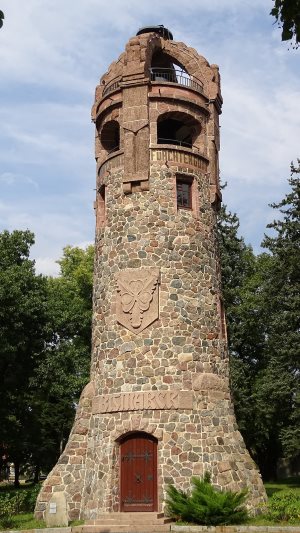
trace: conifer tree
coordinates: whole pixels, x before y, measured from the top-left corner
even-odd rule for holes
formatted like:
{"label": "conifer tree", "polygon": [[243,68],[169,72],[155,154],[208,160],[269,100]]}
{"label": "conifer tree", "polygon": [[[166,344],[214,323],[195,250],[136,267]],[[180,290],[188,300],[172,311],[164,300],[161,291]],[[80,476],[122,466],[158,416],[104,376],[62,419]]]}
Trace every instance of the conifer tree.
{"label": "conifer tree", "polygon": [[281,425],[278,429],[280,443],[284,456],[293,457],[299,454],[300,446],[300,324],[299,314],[300,306],[300,159],[297,166],[291,164],[291,176],[288,181],[290,190],[281,202],[270,204],[275,209],[279,209],[281,216],[267,226],[273,230],[273,235],[265,237],[262,245],[272,253],[272,262],[266,282],[266,304],[270,318],[267,332],[266,347],[266,357],[268,365],[260,391],[268,401],[266,407],[273,403],[274,418],[281,420]]}

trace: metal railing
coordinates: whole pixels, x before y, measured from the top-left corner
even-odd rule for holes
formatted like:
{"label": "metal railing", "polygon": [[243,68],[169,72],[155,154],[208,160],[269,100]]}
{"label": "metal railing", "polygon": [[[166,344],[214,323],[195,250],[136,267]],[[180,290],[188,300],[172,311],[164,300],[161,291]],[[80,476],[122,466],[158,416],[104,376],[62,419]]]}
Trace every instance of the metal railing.
{"label": "metal railing", "polygon": [[108,155],[109,155],[115,152],[120,150],[120,148],[119,144],[117,145],[113,148],[108,151],[107,154]]}
{"label": "metal railing", "polygon": [[109,94],[115,90],[117,90],[119,87],[120,82],[120,78],[117,79],[115,78],[112,80],[104,87],[102,97],[107,96],[105,95]]}
{"label": "metal railing", "polygon": [[178,140],[174,139],[169,139],[158,137],[157,142],[157,144],[170,144],[184,147],[186,148],[195,149],[199,152],[199,148],[192,144],[185,141]]}
{"label": "metal railing", "polygon": [[194,76],[191,76],[185,72],[179,69],[173,68],[168,68],[154,67],[150,69],[151,81],[162,82],[176,83],[183,86],[196,90],[198,92],[203,93],[203,83]]}
{"label": "metal railing", "polygon": [[[160,82],[176,83],[176,84],[190,88],[200,93],[203,93],[203,85],[201,81],[194,76],[191,76],[185,72],[180,69],[174,68],[168,68],[154,67],[150,69],[150,77],[151,81]],[[102,97],[103,97],[118,89],[120,85],[121,78],[119,77],[113,79],[104,86]]]}

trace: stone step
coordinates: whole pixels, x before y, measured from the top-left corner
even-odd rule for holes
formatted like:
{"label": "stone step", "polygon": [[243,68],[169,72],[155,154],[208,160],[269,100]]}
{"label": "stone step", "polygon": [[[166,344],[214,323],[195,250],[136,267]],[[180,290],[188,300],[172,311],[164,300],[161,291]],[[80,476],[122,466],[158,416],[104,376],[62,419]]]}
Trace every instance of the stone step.
{"label": "stone step", "polygon": [[97,519],[91,520],[87,520],[84,525],[88,526],[92,525],[113,524],[111,523],[120,524],[152,524],[163,525],[172,522],[172,519],[165,517],[163,513],[122,513],[111,513],[101,514]]}
{"label": "stone step", "polygon": [[174,522],[170,519],[159,520],[149,519],[142,521],[136,520],[126,520],[128,521],[122,520],[104,519],[102,520],[98,520],[86,522],[85,523],[84,525],[89,527],[92,526],[100,526],[104,524],[111,525],[113,524],[120,525],[132,524],[137,525],[141,524],[152,525],[166,525],[171,523]]}
{"label": "stone step", "polygon": [[161,525],[168,524],[174,521],[171,520],[173,519],[164,518],[166,519],[160,519],[148,518],[143,520],[135,519],[122,519],[102,518],[104,519],[99,519],[92,521],[86,521],[84,525],[87,526],[92,526],[106,524],[148,524],[154,524]]}
{"label": "stone step", "polygon": [[72,533],[166,533],[170,531],[170,525],[166,524],[155,524],[129,523],[125,524],[117,523],[108,523],[110,524],[94,525],[88,525],[76,526],[72,527]]}
{"label": "stone step", "polygon": [[120,517],[125,517],[129,518],[135,517],[139,517],[142,519],[149,516],[159,518],[164,518],[165,516],[163,512],[121,512],[120,511],[116,512],[100,513],[99,518],[106,517],[113,517],[111,518]]}

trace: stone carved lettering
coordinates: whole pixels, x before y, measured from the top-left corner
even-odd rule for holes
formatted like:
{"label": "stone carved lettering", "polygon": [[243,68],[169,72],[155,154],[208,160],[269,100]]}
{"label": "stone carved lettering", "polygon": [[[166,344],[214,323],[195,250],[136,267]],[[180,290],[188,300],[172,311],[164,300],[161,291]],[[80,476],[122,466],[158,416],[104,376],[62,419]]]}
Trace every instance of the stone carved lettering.
{"label": "stone carved lettering", "polygon": [[154,392],[149,392],[148,395],[148,403],[149,409],[155,409],[156,405],[155,401],[156,399],[156,393]]}
{"label": "stone carved lettering", "polygon": [[207,166],[208,164],[206,159],[197,154],[190,154],[179,150],[166,149],[162,150],[151,150],[151,161],[160,161],[164,162],[166,161],[175,162],[183,164],[187,164],[205,171],[207,170]]}
{"label": "stone carved lettering", "polygon": [[126,393],[99,396],[93,399],[93,413],[103,413],[129,411],[143,410],[186,409],[192,409],[193,405],[193,391],[176,391],[153,391]]}
{"label": "stone carved lettering", "polygon": [[158,297],[159,269],[151,268],[147,269],[140,269],[128,270],[120,272],[116,275],[117,283],[117,299],[116,312],[118,322],[134,333],[137,334],[143,330],[155,320],[158,318]]}
{"label": "stone carved lettering", "polygon": [[121,407],[120,394],[115,394],[117,395],[114,395],[113,399],[115,410],[115,411],[119,411]]}
{"label": "stone carved lettering", "polygon": [[166,392],[159,392],[157,395],[157,399],[156,399],[158,406],[158,408],[162,409],[165,405],[168,410],[169,408],[169,401],[168,403],[169,398],[169,394]]}
{"label": "stone carved lettering", "polygon": [[100,396],[101,406],[101,411],[106,412],[109,407],[109,397],[107,396],[102,396],[101,398]]}

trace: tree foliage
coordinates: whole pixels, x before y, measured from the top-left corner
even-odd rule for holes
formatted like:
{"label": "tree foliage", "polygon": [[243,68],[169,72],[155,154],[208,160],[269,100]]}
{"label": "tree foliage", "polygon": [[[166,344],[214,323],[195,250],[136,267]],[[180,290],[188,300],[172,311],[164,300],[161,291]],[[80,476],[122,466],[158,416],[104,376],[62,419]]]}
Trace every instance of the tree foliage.
{"label": "tree foliage", "polygon": [[226,311],[230,365],[231,387],[237,420],[247,446],[254,459],[258,461],[259,452],[256,445],[260,440],[257,434],[257,422],[254,415],[255,403],[253,396],[253,390],[257,374],[262,364],[265,336],[265,323],[263,319],[263,312],[261,288],[262,282],[261,276],[268,258],[257,258],[254,254],[251,247],[245,244],[244,239],[238,235],[239,223],[237,216],[227,211],[225,205],[221,210],[219,218],[219,242],[221,258],[222,285]]}
{"label": "tree foliage", "polygon": [[[270,369],[273,373],[270,377],[273,381],[273,401],[285,418],[279,436],[282,447],[286,456],[292,457],[299,453],[300,447],[300,356],[299,344],[300,320],[299,314],[300,304],[300,166],[300,159],[297,166],[291,164],[291,176],[289,180],[290,191],[281,202],[272,204],[273,209],[279,209],[282,216],[267,226],[274,231],[274,236],[265,236],[263,246],[271,251],[273,258],[266,286],[266,295],[268,304],[269,320],[268,335],[266,345],[266,352]],[[279,385],[283,383],[284,387]]]}
{"label": "tree foliage", "polygon": [[35,457],[35,464],[47,471],[53,466],[65,446],[74,418],[76,405],[81,391],[88,380],[91,344],[92,284],[93,262],[93,245],[84,250],[76,247],[69,246],[64,249],[63,258],[59,261],[60,267],[60,277],[48,279],[48,326],[50,339],[45,348],[43,359],[36,368],[31,380],[31,388],[34,393],[34,406],[40,430],[34,441],[33,453]]}
{"label": "tree foliage", "polygon": [[274,0],[274,6],[271,11],[271,15],[275,17],[279,25],[282,29],[282,41],[293,40],[297,49],[300,41],[300,0]]}
{"label": "tree foliage", "polygon": [[61,272],[59,278],[47,278],[36,274],[33,261],[29,259],[30,249],[35,240],[31,232],[15,231],[11,233],[4,231],[0,236],[0,348],[1,352],[0,369],[0,417],[2,454],[15,464],[17,485],[20,466],[31,465],[35,470],[36,481],[40,470],[48,471],[56,461],[65,444],[74,418],[76,403],[82,388],[88,380],[91,337],[93,247],[83,249],[67,247],[60,262]]}
{"label": "tree foliage", "polygon": [[42,276],[36,276],[34,268],[34,262],[29,259],[30,248],[34,241],[34,235],[28,231],[15,231],[11,233],[4,231],[0,236],[0,350],[1,354],[0,367],[0,404],[1,438],[4,448],[3,454],[9,452],[10,460],[15,463],[16,475],[16,484],[18,484],[18,473],[19,465],[27,460],[30,455],[30,431],[32,416],[31,406],[28,402],[30,379],[42,356],[47,338],[47,288],[46,279]]}
{"label": "tree foliage", "polygon": [[223,288],[227,314],[231,371],[231,383],[237,420],[247,446],[266,479],[276,478],[276,465],[280,457],[297,457],[300,448],[299,375],[299,305],[300,301],[299,272],[300,257],[299,194],[299,168],[292,165],[292,176],[289,181],[291,191],[279,204],[272,204],[273,208],[281,210],[281,217],[268,226],[273,230],[273,236],[266,236],[263,245],[270,252],[255,256],[251,250],[238,235],[238,221],[235,215],[222,211],[219,223],[219,235],[222,263]]}

